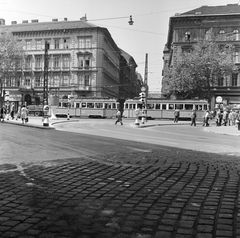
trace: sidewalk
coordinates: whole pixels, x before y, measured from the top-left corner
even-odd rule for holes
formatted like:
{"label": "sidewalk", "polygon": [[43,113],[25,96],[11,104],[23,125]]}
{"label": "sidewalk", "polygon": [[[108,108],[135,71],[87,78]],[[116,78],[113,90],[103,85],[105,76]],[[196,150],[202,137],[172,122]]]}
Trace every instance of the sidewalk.
{"label": "sidewalk", "polygon": [[[210,126],[208,127],[204,127],[204,131],[209,132],[228,135],[240,136],[240,130],[238,130],[237,126],[223,126],[217,127],[214,122],[210,121]],[[169,121],[163,120],[165,121],[159,120],[148,120],[147,122],[143,124],[140,121],[139,125],[136,125],[136,123],[132,123],[130,124],[134,127],[141,128],[157,126],[163,126],[170,125],[174,126],[181,125],[189,125],[190,127],[190,121],[180,121],[177,123],[172,122],[174,121],[167,120]],[[202,126],[202,122],[197,122],[197,126]]]}
{"label": "sidewalk", "polygon": [[[28,123],[24,124],[22,124],[21,120],[15,121],[17,120],[5,120],[4,123],[9,123],[18,125],[22,126],[33,127],[41,129],[55,129],[54,124],[78,121],[80,120],[78,119],[70,118],[72,119],[68,120],[65,118],[49,119],[49,126],[43,126],[43,124],[42,117],[30,117]],[[136,125],[135,121],[131,120],[131,122],[129,119],[129,124],[131,127],[142,128],[158,126],[168,126],[189,125],[190,127],[190,121],[180,121],[177,123],[175,123],[171,120],[149,120],[143,124],[140,120],[138,125]],[[214,133],[222,134],[227,135],[240,136],[240,130],[238,130],[237,126],[226,126],[216,127],[213,121],[210,121],[210,126],[208,127],[204,127],[204,131]],[[197,122],[197,126],[202,126],[202,122]]]}

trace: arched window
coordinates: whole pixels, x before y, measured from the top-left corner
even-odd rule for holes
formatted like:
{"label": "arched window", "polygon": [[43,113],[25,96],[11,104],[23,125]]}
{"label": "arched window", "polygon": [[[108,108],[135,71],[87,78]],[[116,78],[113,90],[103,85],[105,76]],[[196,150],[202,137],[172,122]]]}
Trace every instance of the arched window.
{"label": "arched window", "polygon": [[234,31],[233,29],[233,40],[239,40],[239,32],[236,28]]}
{"label": "arched window", "polygon": [[220,35],[219,40],[226,40],[226,35],[224,30],[220,30],[219,33]]}
{"label": "arched window", "polygon": [[189,31],[186,31],[185,34],[185,41],[190,41],[190,39],[191,35]]}

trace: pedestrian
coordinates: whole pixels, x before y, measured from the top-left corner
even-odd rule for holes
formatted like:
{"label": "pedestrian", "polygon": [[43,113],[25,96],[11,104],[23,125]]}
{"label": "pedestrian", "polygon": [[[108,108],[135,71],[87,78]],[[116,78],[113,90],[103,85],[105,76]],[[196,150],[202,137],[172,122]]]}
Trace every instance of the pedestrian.
{"label": "pedestrian", "polygon": [[21,109],[21,114],[22,124],[25,124],[28,120],[28,111],[26,106],[24,104]]}
{"label": "pedestrian", "polygon": [[11,118],[13,121],[14,117],[14,114],[15,106],[13,101],[10,107],[10,112]]}
{"label": "pedestrian", "polygon": [[16,116],[16,120],[20,119],[21,117],[21,106],[19,104]]}
{"label": "pedestrian", "polygon": [[196,112],[193,108],[191,115],[191,127],[192,125],[196,126]]}
{"label": "pedestrian", "polygon": [[174,123],[178,123],[178,122],[180,115],[180,111],[177,107],[174,112]]}
{"label": "pedestrian", "polygon": [[228,125],[231,126],[233,125],[233,111],[231,110],[228,115]]}
{"label": "pedestrian", "polygon": [[222,125],[226,126],[228,121],[228,111],[225,109],[224,108],[223,114],[223,118],[222,119],[223,121]]}
{"label": "pedestrian", "polygon": [[1,122],[4,122],[5,117],[6,113],[6,109],[4,105],[3,104],[0,112],[0,118]]}
{"label": "pedestrian", "polygon": [[232,125],[235,125],[236,123],[236,111],[234,109],[232,112]]}
{"label": "pedestrian", "polygon": [[118,110],[116,114],[117,121],[116,119],[115,124],[116,126],[118,122],[122,123],[120,124],[123,125],[122,120],[122,118],[120,110]]}
{"label": "pedestrian", "polygon": [[204,126],[208,127],[209,125],[208,120],[209,122],[209,117],[210,115],[208,110],[206,110],[203,117],[203,126]]}
{"label": "pedestrian", "polygon": [[215,120],[216,120],[216,126],[220,126],[221,124],[221,113],[220,109],[217,109]]}
{"label": "pedestrian", "polygon": [[9,120],[10,114],[10,106],[9,102],[7,102],[6,107],[6,119]]}

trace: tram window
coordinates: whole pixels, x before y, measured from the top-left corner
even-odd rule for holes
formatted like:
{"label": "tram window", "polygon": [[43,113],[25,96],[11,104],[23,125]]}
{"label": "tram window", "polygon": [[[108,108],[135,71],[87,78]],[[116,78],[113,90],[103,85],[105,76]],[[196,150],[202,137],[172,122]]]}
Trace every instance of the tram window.
{"label": "tram window", "polygon": [[202,106],[204,106],[204,110],[208,110],[208,108],[206,104],[204,105]]}
{"label": "tram window", "polygon": [[167,104],[162,104],[162,110],[166,110],[167,108]]}
{"label": "tram window", "polygon": [[95,103],[95,108],[103,108],[103,103]]}
{"label": "tram window", "polygon": [[116,109],[116,103],[112,103],[112,109]]}
{"label": "tram window", "polygon": [[137,104],[137,108],[142,109],[142,104]]}
{"label": "tram window", "polygon": [[62,107],[68,108],[66,107],[68,107],[68,103],[62,103]]}
{"label": "tram window", "polygon": [[76,103],[76,108],[79,108],[80,107],[80,103]]}
{"label": "tram window", "polygon": [[128,109],[128,103],[125,104],[125,109]]}
{"label": "tram window", "polygon": [[185,110],[192,110],[193,108],[193,104],[185,104]]}
{"label": "tram window", "polygon": [[86,108],[86,103],[84,102],[82,102],[82,108]]}
{"label": "tram window", "polygon": [[154,104],[147,104],[147,109],[154,109]]}
{"label": "tram window", "polygon": [[176,109],[183,110],[183,104],[176,104],[175,107]]}
{"label": "tram window", "polygon": [[133,109],[136,109],[136,104],[133,104]]}
{"label": "tram window", "polygon": [[161,108],[161,104],[155,104],[155,109],[160,109]]}
{"label": "tram window", "polygon": [[174,110],[174,104],[169,104],[169,110]]}
{"label": "tram window", "polygon": [[94,103],[87,103],[87,108],[94,108]]}
{"label": "tram window", "polygon": [[195,105],[195,110],[202,110],[202,109],[201,105]]}
{"label": "tram window", "polygon": [[105,103],[105,109],[111,109],[111,104],[109,103]]}
{"label": "tram window", "polygon": [[133,109],[132,105],[133,106],[134,105],[130,104],[129,105],[129,109]]}
{"label": "tram window", "polygon": [[59,103],[59,107],[62,107],[62,103],[60,101]]}

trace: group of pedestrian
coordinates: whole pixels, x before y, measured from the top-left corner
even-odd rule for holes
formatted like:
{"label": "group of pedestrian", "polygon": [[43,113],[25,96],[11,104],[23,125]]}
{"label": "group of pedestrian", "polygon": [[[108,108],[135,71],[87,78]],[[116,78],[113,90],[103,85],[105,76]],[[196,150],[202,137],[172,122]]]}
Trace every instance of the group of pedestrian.
{"label": "group of pedestrian", "polygon": [[236,125],[236,124],[239,120],[239,115],[240,115],[238,110],[229,110],[225,109],[222,111],[219,109],[217,109],[216,114],[215,120],[216,122],[216,126],[231,126]]}
{"label": "group of pedestrian", "polygon": [[17,113],[15,117],[15,113],[15,107],[14,103],[10,104],[9,103],[7,104],[2,106],[0,113],[0,118],[1,122],[4,122],[4,120],[9,120],[11,118],[13,121],[14,119],[15,118],[16,120],[20,119],[22,120],[22,124],[26,124],[24,123],[28,122],[28,109],[26,105],[24,103],[23,105],[18,107]]}

